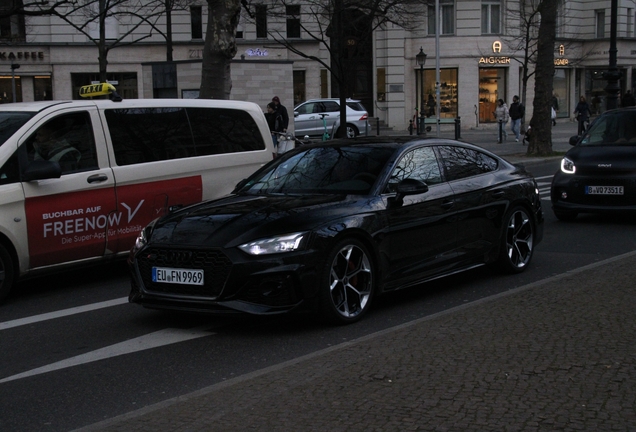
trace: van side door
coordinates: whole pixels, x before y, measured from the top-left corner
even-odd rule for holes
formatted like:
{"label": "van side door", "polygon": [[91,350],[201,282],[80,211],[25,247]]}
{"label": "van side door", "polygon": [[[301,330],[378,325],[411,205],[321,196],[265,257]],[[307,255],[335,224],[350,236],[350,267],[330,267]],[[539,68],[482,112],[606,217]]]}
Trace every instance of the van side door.
{"label": "van side door", "polygon": [[[24,192],[30,269],[80,260],[103,257],[109,253],[106,249],[107,238],[112,229],[112,223],[116,208],[114,177],[109,165],[108,154],[104,144],[104,136],[96,108],[83,107],[59,111],[41,120],[20,139],[18,151],[21,174],[24,178],[33,166],[43,160],[61,165],[61,176],[21,182]],[[38,139],[46,128],[58,145],[73,147],[73,164],[67,165],[60,156],[60,151],[44,150]]]}

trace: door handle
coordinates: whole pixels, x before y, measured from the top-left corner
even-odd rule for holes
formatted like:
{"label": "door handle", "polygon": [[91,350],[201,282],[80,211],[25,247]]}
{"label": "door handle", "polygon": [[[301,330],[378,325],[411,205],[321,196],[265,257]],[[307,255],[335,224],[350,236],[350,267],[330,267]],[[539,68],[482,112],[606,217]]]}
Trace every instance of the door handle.
{"label": "door handle", "polygon": [[454,201],[446,201],[442,203],[441,206],[444,209],[449,209],[454,205]]}
{"label": "door handle", "polygon": [[108,180],[108,177],[104,174],[96,174],[88,177],[87,181],[88,183],[92,183],[103,182]]}
{"label": "door handle", "polygon": [[497,192],[493,192],[492,195],[495,198],[500,198],[504,196],[505,195],[505,191],[495,191]]}

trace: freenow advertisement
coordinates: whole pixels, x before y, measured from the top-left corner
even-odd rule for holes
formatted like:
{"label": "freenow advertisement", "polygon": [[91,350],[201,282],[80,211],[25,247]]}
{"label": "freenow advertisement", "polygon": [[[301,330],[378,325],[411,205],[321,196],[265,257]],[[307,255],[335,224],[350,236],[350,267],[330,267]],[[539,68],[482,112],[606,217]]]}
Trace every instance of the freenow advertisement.
{"label": "freenow advertisement", "polygon": [[113,253],[129,250],[141,229],[151,221],[165,213],[170,206],[193,204],[202,200],[202,183],[200,175],[184,178],[144,183],[120,187],[68,193],[29,198],[25,203],[30,259],[32,268],[103,255],[107,251]]}

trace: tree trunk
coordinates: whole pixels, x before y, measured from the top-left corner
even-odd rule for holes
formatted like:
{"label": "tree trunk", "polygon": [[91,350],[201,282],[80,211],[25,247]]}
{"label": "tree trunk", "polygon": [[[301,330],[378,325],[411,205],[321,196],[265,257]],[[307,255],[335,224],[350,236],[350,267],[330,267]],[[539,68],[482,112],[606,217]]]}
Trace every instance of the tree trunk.
{"label": "tree trunk", "polygon": [[237,52],[235,38],[241,6],[240,0],[208,0],[208,21],[204,48],[202,68],[202,76],[200,92],[200,98],[209,99],[229,99],[232,87],[231,72],[231,61]]}
{"label": "tree trunk", "polygon": [[543,0],[538,8],[541,15],[541,21],[539,29],[535,78],[535,94],[533,104],[533,114],[531,122],[532,132],[527,152],[528,155],[547,155],[552,153],[552,146],[551,135],[552,131],[551,108],[551,99],[553,92],[554,60],[554,47],[556,32],[557,2],[553,0]]}

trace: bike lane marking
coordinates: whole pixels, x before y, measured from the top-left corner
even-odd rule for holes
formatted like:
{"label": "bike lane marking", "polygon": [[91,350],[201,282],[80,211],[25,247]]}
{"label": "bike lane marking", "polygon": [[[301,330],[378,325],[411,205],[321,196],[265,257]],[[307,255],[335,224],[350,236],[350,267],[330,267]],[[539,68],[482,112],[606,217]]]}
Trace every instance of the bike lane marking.
{"label": "bike lane marking", "polygon": [[114,357],[182,342],[208,336],[214,335],[209,325],[187,329],[168,328],[89,352],[21,373],[1,379],[0,384],[33,376],[89,363]]}
{"label": "bike lane marking", "polygon": [[117,299],[81,306],[42,314],[4,322],[0,322],[0,331],[21,326],[44,321],[86,312],[128,303],[128,297],[123,297]]}

